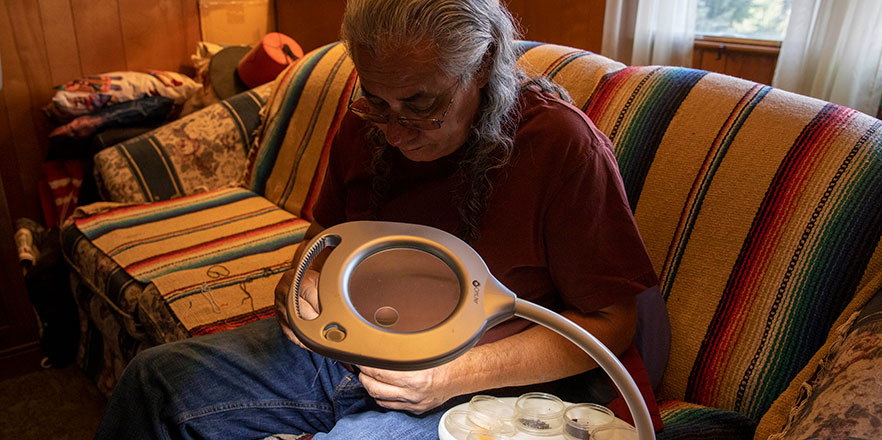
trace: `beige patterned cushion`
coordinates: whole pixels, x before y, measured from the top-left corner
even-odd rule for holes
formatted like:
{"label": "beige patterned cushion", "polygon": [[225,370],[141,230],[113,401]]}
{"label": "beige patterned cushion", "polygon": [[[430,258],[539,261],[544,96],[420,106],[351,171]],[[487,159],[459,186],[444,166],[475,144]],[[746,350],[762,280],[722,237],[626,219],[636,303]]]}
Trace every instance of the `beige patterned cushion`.
{"label": "beige patterned cushion", "polygon": [[882,293],[878,293],[860,313],[855,312],[846,323],[842,325],[834,332],[830,348],[809,380],[801,384],[796,401],[790,412],[788,423],[781,432],[771,436],[768,440],[803,439],[871,439],[882,438]]}

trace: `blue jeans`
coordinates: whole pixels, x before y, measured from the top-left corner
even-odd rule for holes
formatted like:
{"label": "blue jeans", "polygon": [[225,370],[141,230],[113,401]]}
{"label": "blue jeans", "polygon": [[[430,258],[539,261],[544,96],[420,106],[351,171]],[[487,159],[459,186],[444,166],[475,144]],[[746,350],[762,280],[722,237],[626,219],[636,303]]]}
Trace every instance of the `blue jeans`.
{"label": "blue jeans", "polygon": [[[270,318],[232,330],[154,347],[139,354],[128,366],[107,406],[95,439],[259,439],[275,434],[317,433],[314,440],[337,439],[436,439],[438,423],[445,410],[470,396],[461,396],[421,416],[381,408],[361,385],[356,375],[336,361],[300,348],[286,339],[275,319]],[[651,378],[660,377],[667,359],[670,333],[664,302],[656,287],[638,296],[639,320],[637,342]],[[554,387],[546,389],[536,386],[496,390],[490,394],[516,396],[527,391],[546,391],[570,401],[606,403],[616,396],[615,390],[602,370],[593,370],[585,374],[552,383]]]}
{"label": "blue jeans", "polygon": [[419,416],[397,411],[387,411],[377,405],[361,385],[356,376],[336,361],[300,348],[286,339],[274,319],[266,319],[230,331],[163,345],[146,350],[135,358],[127,368],[107,406],[95,439],[150,438],[167,439],[257,439],[279,433],[317,433],[313,439],[436,439],[438,424],[443,413],[441,409]]}

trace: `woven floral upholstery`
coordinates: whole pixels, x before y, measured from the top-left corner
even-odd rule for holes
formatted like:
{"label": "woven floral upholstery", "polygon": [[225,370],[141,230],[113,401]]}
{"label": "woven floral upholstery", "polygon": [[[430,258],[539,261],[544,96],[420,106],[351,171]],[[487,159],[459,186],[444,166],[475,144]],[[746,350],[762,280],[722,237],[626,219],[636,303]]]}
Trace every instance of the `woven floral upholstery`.
{"label": "woven floral upholstery", "polygon": [[882,289],[860,313],[855,312],[846,323],[839,327],[832,336],[833,342],[809,380],[802,384],[796,403],[788,414],[789,420],[783,431],[772,436],[769,440],[780,440],[792,438],[829,438],[834,439],[857,438],[878,438],[882,425],[882,403],[879,391],[880,366],[882,362]]}
{"label": "woven floral upholstery", "polygon": [[71,275],[71,285],[80,314],[80,343],[78,355],[79,364],[90,378],[95,382],[100,392],[109,396],[128,362],[142,349],[154,345],[145,343],[139,338],[144,336],[138,332],[134,335],[127,330],[128,323],[125,317],[111,307],[110,303],[89,286],[85,285],[77,275]]}
{"label": "woven floral upholstery", "polygon": [[271,89],[271,83],[220,102],[142,135],[100,152],[94,158],[95,173],[105,200],[128,203],[140,203],[163,200],[217,188],[240,182],[247,159],[247,154],[254,140],[254,133],[260,122],[259,113]]}

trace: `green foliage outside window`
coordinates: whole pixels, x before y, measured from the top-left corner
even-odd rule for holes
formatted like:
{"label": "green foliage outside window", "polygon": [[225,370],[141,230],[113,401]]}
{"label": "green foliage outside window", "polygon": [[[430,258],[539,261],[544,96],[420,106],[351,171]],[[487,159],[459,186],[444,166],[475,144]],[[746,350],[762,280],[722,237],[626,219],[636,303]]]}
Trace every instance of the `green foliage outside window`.
{"label": "green foliage outside window", "polygon": [[696,19],[696,31],[697,35],[720,36],[768,40],[783,40],[788,24],[792,0],[698,0],[698,9]]}

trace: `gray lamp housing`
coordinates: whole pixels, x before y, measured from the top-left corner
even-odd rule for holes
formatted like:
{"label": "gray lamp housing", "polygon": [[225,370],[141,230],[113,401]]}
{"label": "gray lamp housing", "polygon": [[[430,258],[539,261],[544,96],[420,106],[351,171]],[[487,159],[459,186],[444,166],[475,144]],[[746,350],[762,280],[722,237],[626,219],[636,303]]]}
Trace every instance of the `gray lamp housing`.
{"label": "gray lamp housing", "polygon": [[[454,235],[428,226],[392,222],[358,221],[340,224],[325,230],[310,241],[295,267],[296,274],[287,296],[288,321],[299,340],[310,349],[325,356],[359,365],[398,370],[414,370],[430,368],[453,360],[475,345],[489,328],[514,316],[522,317],[554,330],[580,347],[604,369],[621,391],[631,411],[640,439],[653,439],[654,433],[648,409],[634,381],[613,353],[592,335],[560,314],[519,298],[492,276],[480,255],[466,243]],[[305,320],[300,313],[298,299],[306,272],[322,251],[327,253],[318,281],[318,317]]]}

